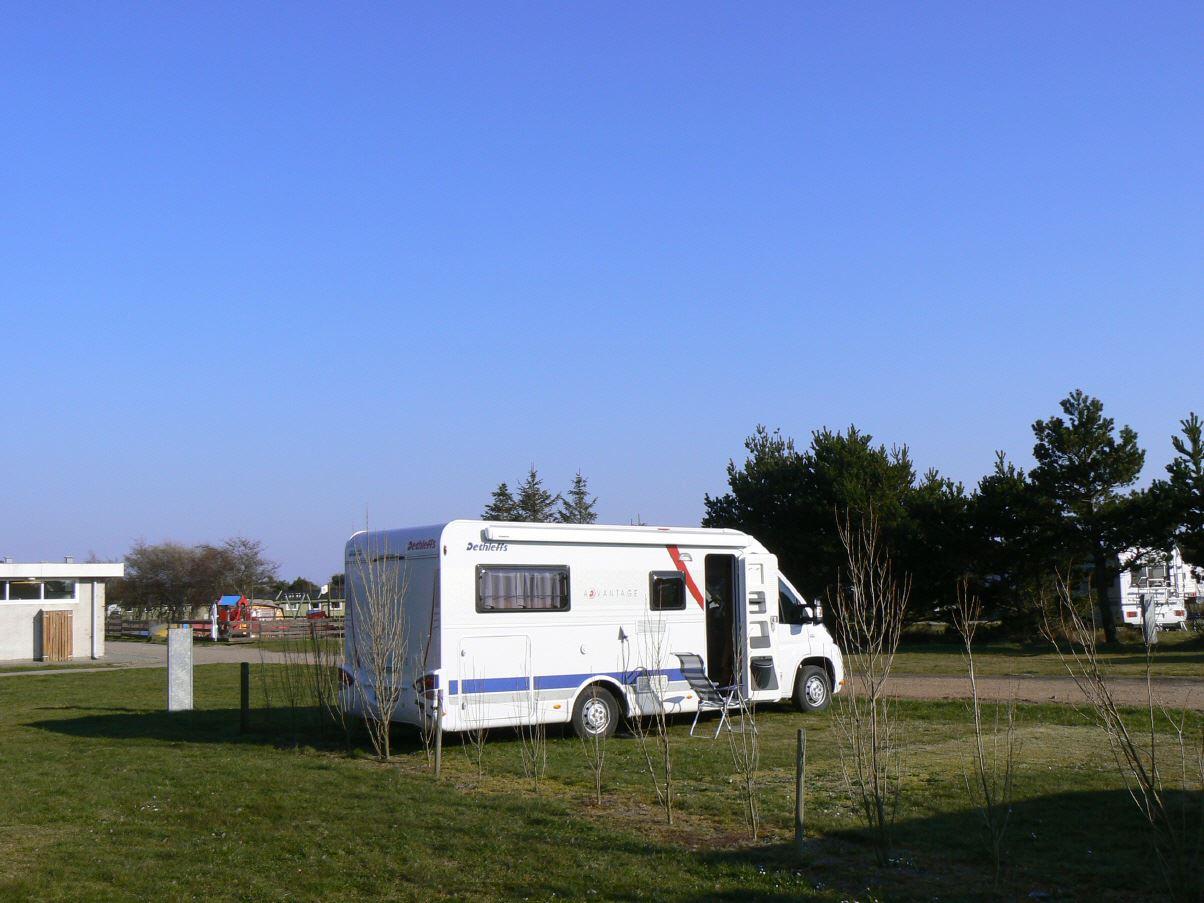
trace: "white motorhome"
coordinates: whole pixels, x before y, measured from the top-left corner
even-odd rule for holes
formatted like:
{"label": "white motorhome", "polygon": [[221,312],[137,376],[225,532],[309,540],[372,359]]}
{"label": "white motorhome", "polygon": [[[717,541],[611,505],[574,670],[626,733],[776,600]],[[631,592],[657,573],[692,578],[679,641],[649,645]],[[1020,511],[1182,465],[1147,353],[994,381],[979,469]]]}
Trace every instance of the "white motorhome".
{"label": "white motorhome", "polygon": [[1141,629],[1147,608],[1152,609],[1154,621],[1159,629],[1187,629],[1187,600],[1198,595],[1198,585],[1191,568],[1185,563],[1176,546],[1168,555],[1152,559],[1136,550],[1123,553],[1118,558],[1120,569],[1109,592],[1110,602],[1119,615],[1120,623]]}
{"label": "white motorhome", "polygon": [[404,654],[392,660],[405,688],[393,720],[420,725],[442,700],[444,730],[569,721],[580,735],[611,734],[623,717],[664,707],[671,713],[695,713],[699,701],[683,677],[676,653],[700,654],[710,678],[719,686],[738,684],[745,699],[766,702],[792,699],[801,710],[823,710],[844,683],[843,659],[814,605],[809,605],[778,570],[776,557],[748,534],[725,529],[543,524],[457,520],[441,525],[355,534],[346,545],[347,621],[344,699],[354,711],[373,690],[373,674],[357,663],[357,643],[363,646],[369,605],[382,596],[369,585],[382,574],[382,562],[392,568],[406,622]]}

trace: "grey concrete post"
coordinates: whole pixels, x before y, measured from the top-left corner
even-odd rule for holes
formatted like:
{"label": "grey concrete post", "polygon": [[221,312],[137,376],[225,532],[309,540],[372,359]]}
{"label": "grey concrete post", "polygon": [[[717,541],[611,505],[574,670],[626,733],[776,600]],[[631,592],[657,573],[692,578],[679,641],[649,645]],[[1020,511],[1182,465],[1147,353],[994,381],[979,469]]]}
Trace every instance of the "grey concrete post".
{"label": "grey concrete post", "polygon": [[193,710],[193,669],[192,630],[191,626],[171,628],[168,631],[167,669],[168,675],[168,692],[167,707],[169,712]]}

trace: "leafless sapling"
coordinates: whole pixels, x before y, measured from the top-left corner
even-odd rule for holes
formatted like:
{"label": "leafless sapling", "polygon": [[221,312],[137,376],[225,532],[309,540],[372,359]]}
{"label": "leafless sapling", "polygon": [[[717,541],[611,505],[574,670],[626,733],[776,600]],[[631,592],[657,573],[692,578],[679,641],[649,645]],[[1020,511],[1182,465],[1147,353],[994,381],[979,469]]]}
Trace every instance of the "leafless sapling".
{"label": "leafless sapling", "polygon": [[996,705],[993,726],[985,725],[979,696],[973,644],[973,640],[982,616],[981,600],[970,592],[964,580],[958,587],[957,601],[953,609],[953,624],[961,639],[971,693],[974,742],[971,771],[964,774],[966,790],[982,815],[993,866],[993,884],[997,886],[1000,879],[1004,853],[1003,843],[1011,813],[1015,764],[1019,746],[1016,730],[1016,708],[1015,695],[1006,703]]}
{"label": "leafless sapling", "polygon": [[871,512],[855,523],[848,515],[838,521],[838,530],[845,555],[844,575],[830,597],[838,635],[856,671],[836,699],[835,722],[842,737],[841,760],[843,777],[873,838],[879,864],[887,864],[892,842],[891,831],[897,810],[901,783],[901,756],[896,713],[886,687],[900,639],[910,591],[910,580],[897,580],[888,552],[881,540],[877,517]]}

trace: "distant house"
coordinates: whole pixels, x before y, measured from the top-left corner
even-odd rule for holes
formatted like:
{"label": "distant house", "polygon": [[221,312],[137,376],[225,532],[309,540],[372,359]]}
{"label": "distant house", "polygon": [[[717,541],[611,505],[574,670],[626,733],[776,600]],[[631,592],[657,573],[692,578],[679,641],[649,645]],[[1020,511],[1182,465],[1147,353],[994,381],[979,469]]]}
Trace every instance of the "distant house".
{"label": "distant house", "polygon": [[53,623],[52,631],[61,631],[70,619],[69,631],[60,640],[59,648],[67,657],[77,659],[101,658],[104,654],[105,620],[105,579],[124,576],[124,563],[76,563],[69,557],[62,562],[20,563],[7,558],[0,562],[0,661],[42,659],[47,627]]}

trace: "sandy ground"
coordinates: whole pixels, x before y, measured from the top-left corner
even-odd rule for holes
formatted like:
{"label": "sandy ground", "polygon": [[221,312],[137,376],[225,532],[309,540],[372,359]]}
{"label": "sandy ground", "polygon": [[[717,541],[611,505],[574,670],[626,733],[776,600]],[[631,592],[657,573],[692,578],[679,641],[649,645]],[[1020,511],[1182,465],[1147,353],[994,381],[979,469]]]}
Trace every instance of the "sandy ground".
{"label": "sandy ground", "polygon": [[[1070,677],[1032,676],[978,677],[979,698],[990,700],[1006,700],[1015,697],[1017,701],[1037,703],[1084,703],[1085,697]],[[888,680],[888,692],[900,698],[923,699],[957,699],[970,697],[968,678],[936,675],[899,675]],[[1152,681],[1154,702],[1174,711],[1186,708],[1204,710],[1204,680],[1188,678],[1157,678]],[[1146,681],[1142,678],[1112,678],[1109,683],[1116,701],[1125,706],[1143,706],[1147,704]]]}
{"label": "sandy ground", "polygon": [[[0,678],[41,674],[84,673],[109,671],[125,668],[153,668],[166,666],[167,644],[121,641],[108,641],[105,645],[106,656],[96,662],[97,667],[87,667],[87,660],[75,660],[69,668],[46,668],[39,663],[21,662],[0,662],[5,667],[29,666],[22,669],[0,673]],[[194,665],[249,662],[253,663],[286,661],[281,653],[265,651],[254,645],[213,645],[197,643],[193,647]]]}

